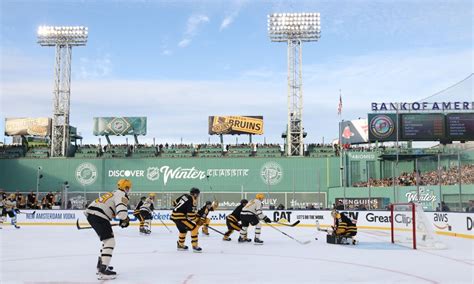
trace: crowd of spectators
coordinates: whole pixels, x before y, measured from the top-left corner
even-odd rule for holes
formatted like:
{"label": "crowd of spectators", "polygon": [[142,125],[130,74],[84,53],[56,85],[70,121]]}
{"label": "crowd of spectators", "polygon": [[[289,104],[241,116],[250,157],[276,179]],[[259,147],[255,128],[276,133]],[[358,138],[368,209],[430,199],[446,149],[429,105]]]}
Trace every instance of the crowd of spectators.
{"label": "crowd of spectators", "polygon": [[[20,192],[14,193],[16,201],[17,208],[22,209],[53,209],[53,206],[61,206],[61,194],[58,190],[56,193],[51,192],[51,191],[46,194],[39,200],[35,192],[32,191],[28,194],[24,194]],[[3,200],[7,199],[11,193],[3,192],[5,191],[0,191],[0,199]]]}
{"label": "crowd of spectators", "polygon": [[[417,185],[417,179],[419,185],[438,185],[441,180],[441,185],[453,185],[458,184],[460,178],[462,184],[474,184],[474,165],[465,165],[461,167],[461,177],[459,177],[459,171],[457,167],[453,167],[448,169],[443,169],[440,171],[441,175],[441,179],[440,181],[438,171],[434,171],[419,173],[417,177],[416,171],[409,173],[403,173],[394,181],[400,186],[413,186]],[[378,187],[384,187],[393,186],[393,178],[375,179],[370,178],[369,181],[359,182],[353,184],[354,187],[365,187],[369,186]]]}

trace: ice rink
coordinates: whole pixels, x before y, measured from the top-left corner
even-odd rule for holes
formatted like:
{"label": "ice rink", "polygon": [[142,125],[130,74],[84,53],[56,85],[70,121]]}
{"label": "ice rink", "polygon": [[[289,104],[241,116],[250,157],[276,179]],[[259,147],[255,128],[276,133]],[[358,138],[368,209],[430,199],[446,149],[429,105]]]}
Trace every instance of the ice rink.
{"label": "ice rink", "polygon": [[[354,246],[332,245],[325,242],[325,232],[316,232],[316,228],[284,227],[279,228],[303,241],[311,239],[311,244],[301,245],[269,227],[264,226],[261,238],[266,243],[262,246],[257,246],[252,243],[237,244],[237,234],[233,233],[231,242],[222,241],[221,236],[212,231],[210,236],[199,236],[202,253],[176,251],[177,230],[171,226],[173,233],[169,233],[164,227],[155,226],[151,236],[139,236],[137,227],[131,226],[125,229],[114,227],[117,244],[111,264],[118,273],[117,279],[108,281],[115,283],[309,283],[474,283],[474,240],[449,237],[440,237],[450,247],[445,250],[414,250],[389,243],[388,231],[359,231],[358,238],[361,244]],[[93,230],[78,230],[73,226],[23,226],[18,231],[8,224],[0,231],[1,247],[1,283],[100,283],[95,274],[100,242]],[[224,231],[225,227],[217,226],[214,228]],[[190,235],[185,242],[190,246]]]}

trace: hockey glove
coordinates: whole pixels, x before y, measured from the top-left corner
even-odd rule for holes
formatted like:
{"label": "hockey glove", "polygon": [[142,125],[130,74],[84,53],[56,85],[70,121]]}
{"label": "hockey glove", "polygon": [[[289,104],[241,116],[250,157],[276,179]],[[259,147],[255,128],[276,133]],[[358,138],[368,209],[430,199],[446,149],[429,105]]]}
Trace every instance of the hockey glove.
{"label": "hockey glove", "polygon": [[125,228],[129,226],[130,220],[128,216],[126,217],[128,218],[121,220],[120,219],[119,225],[121,228]]}
{"label": "hockey glove", "polygon": [[272,222],[270,218],[266,216],[265,215],[264,221],[267,223],[271,223]]}

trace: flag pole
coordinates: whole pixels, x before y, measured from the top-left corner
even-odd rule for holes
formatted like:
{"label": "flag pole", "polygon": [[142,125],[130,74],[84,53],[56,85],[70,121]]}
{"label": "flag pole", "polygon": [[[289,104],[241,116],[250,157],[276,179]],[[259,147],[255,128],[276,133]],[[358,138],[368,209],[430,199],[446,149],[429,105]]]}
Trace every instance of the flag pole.
{"label": "flag pole", "polygon": [[341,89],[339,89],[339,96],[340,94],[339,101],[338,109],[339,121],[339,144],[340,152],[339,150],[340,160],[340,180],[341,184],[343,187],[343,201],[344,211],[346,208],[346,189],[345,180],[344,153],[344,148],[342,142],[342,121],[343,123],[342,116],[342,98]]}

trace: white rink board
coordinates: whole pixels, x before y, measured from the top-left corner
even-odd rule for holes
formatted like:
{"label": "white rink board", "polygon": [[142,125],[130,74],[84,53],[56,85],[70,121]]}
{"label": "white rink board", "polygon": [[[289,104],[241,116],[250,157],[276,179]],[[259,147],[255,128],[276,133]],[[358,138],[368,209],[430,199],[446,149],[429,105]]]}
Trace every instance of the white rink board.
{"label": "white rink board", "polygon": [[[474,213],[437,212],[424,212],[432,223],[436,232],[444,235],[462,237],[474,239],[474,234],[473,230],[474,224]],[[82,210],[36,210],[34,214],[18,214],[18,223],[21,225],[73,225],[78,218],[81,224],[86,224],[87,222]],[[304,227],[314,227],[317,219],[322,227],[326,227],[332,225],[333,221],[329,211],[303,210],[267,210],[263,212],[274,221],[286,222],[293,223],[300,220],[299,226]],[[390,230],[390,211],[346,211],[347,215],[352,218],[357,220],[357,226],[361,229]],[[225,217],[233,211],[227,210],[211,212],[209,215],[212,225],[225,226]],[[156,210],[154,213],[155,225],[161,225],[159,218],[167,225],[174,226],[174,223],[170,219],[170,210]],[[397,212],[395,216],[395,221],[409,227],[410,221],[403,212]],[[130,210],[129,214],[132,225],[138,225],[138,222]],[[34,212],[31,210],[25,210],[21,212],[28,213]]]}

